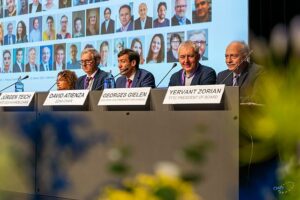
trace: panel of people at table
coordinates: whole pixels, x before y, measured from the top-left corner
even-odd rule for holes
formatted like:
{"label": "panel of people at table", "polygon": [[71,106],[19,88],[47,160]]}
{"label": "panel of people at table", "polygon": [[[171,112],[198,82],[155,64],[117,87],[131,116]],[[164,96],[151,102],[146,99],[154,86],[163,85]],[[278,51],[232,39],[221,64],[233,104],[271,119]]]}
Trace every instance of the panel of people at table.
{"label": "panel of people at table", "polygon": [[[200,85],[223,84],[227,86],[240,86],[240,97],[248,97],[252,96],[258,81],[261,77],[263,73],[263,68],[260,66],[249,62],[249,56],[251,53],[247,44],[242,41],[234,41],[229,44],[228,45],[225,52],[225,61],[227,65],[227,69],[217,74],[213,68],[203,65],[199,62],[201,59],[201,53],[199,53],[199,46],[194,42],[189,40],[181,43],[178,49],[178,57],[181,68],[180,70],[171,75],[168,86],[183,86]],[[81,68],[86,74],[77,78],[75,72],[68,70],[64,70],[58,73],[57,80],[57,86],[58,90],[71,89],[78,89],[99,90],[104,89],[104,82],[109,74],[98,67],[101,59],[99,54],[95,48],[85,48],[81,54]],[[120,72],[120,77],[116,79],[116,88],[148,87],[155,88],[156,86],[154,77],[152,73],[139,67],[140,61],[140,57],[138,53],[130,49],[124,49],[118,53],[118,65]]]}

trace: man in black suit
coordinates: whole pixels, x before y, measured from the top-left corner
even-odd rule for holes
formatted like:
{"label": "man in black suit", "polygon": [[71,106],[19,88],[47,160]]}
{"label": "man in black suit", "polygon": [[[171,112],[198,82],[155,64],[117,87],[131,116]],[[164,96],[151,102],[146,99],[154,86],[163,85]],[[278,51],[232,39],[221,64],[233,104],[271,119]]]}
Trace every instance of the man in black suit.
{"label": "man in black suit", "polygon": [[172,75],[170,79],[169,86],[181,86],[200,85],[215,84],[216,80],[216,71],[211,68],[203,65],[199,63],[200,57],[197,45],[191,41],[187,40],[189,41],[182,42],[179,47],[178,51],[179,63],[181,64],[182,68],[182,69]]}
{"label": "man in black suit", "polygon": [[147,16],[147,5],[145,3],[141,3],[139,6],[139,16],[140,16],[139,18],[135,20],[134,25],[134,29],[136,30],[147,29],[152,28],[152,17]]}
{"label": "man in black suit", "polygon": [[16,61],[13,66],[13,72],[23,72],[24,70],[23,55],[23,50],[22,48],[18,48],[16,51]]}
{"label": "man in black suit", "polygon": [[33,47],[31,47],[28,51],[28,62],[25,66],[25,72],[37,72],[38,70],[38,68],[36,62],[36,49]]}
{"label": "man in black suit", "polygon": [[42,4],[38,1],[40,0],[32,0],[34,1],[30,4],[29,5],[29,13],[34,13],[43,11],[42,10]]}
{"label": "man in black suit", "polygon": [[182,25],[191,24],[191,22],[190,20],[186,18],[187,3],[186,0],[175,0],[175,14],[172,18],[171,21],[171,25],[173,26]]}
{"label": "man in black suit", "polygon": [[111,19],[111,9],[107,7],[108,8],[105,8],[104,12],[104,16],[105,20],[106,21],[102,22],[101,27],[101,34],[103,34],[114,33],[115,25],[115,21]]}
{"label": "man in black suit", "polygon": [[42,61],[40,65],[40,71],[51,71],[52,69],[52,63],[50,62],[51,54],[51,50],[49,46],[43,46],[42,48],[41,46],[42,60]]}
{"label": "man in black suit", "polygon": [[81,64],[83,71],[87,74],[78,78],[75,85],[75,89],[99,90],[103,89],[104,83],[105,78],[108,76],[108,73],[103,71],[102,70],[98,68],[98,66],[100,62],[100,56],[96,49],[92,48],[86,48],[82,51],[81,56]]}
{"label": "man in black suit", "polygon": [[204,55],[206,50],[207,42],[206,32],[204,30],[200,30],[198,31],[193,31],[189,33],[188,34],[188,40],[190,40],[195,43],[198,47],[200,58],[200,60],[208,60],[208,57]]}
{"label": "man in black suit", "polygon": [[240,96],[242,101],[254,100],[251,98],[256,98],[256,88],[263,72],[262,67],[255,64],[248,63],[248,58],[250,54],[249,47],[245,42],[241,41],[233,41],[227,46],[225,55],[225,59],[228,69],[220,72],[217,77],[217,84],[224,84],[227,86],[240,86]]}

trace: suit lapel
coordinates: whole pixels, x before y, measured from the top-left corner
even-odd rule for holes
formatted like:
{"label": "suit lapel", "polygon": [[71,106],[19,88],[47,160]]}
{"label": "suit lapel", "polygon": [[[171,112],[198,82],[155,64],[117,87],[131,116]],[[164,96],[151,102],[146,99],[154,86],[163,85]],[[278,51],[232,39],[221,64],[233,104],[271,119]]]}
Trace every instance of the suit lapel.
{"label": "suit lapel", "polygon": [[191,85],[198,85],[198,83],[199,85],[198,80],[200,80],[201,72],[200,74],[201,68],[201,64],[199,63],[196,71],[192,80]]}
{"label": "suit lapel", "polygon": [[137,69],[136,73],[134,77],[134,79],[132,83],[132,86],[130,87],[137,87],[137,84],[140,78],[141,73],[140,70]]}
{"label": "suit lapel", "polygon": [[238,82],[238,85],[241,87],[244,83],[248,75],[249,67],[249,65],[248,65],[243,72],[242,72]]}

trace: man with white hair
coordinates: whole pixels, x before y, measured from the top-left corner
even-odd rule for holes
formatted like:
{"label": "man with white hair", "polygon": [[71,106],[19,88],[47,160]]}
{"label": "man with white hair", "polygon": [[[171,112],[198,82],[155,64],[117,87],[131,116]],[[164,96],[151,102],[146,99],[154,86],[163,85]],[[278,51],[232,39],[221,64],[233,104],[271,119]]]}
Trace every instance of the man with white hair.
{"label": "man with white hair", "polygon": [[191,24],[191,22],[190,20],[186,18],[187,5],[187,1],[185,0],[175,0],[175,13],[173,17],[171,19],[171,25],[173,26],[182,25]]}

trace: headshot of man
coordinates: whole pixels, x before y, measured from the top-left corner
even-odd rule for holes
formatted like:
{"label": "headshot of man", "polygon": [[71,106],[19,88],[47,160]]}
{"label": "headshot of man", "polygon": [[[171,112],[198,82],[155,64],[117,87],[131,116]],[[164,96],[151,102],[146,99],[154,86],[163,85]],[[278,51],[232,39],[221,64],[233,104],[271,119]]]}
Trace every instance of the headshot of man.
{"label": "headshot of man", "polygon": [[161,34],[155,34],[152,38],[150,44],[146,61],[148,63],[160,63],[164,61],[165,57],[165,51],[164,36]]}
{"label": "headshot of man", "polygon": [[1,73],[10,73],[12,72],[11,67],[11,58],[12,60],[11,52],[9,50],[5,50],[3,53],[3,67],[1,71]]}
{"label": "headshot of man", "polygon": [[133,29],[133,21],[131,11],[131,7],[129,5],[125,4],[119,8],[119,18],[121,25],[121,27],[115,32],[119,32],[132,31]]}
{"label": "headshot of man", "polygon": [[29,4],[29,12],[32,13],[41,12],[42,10],[42,4],[38,1],[40,0],[32,0],[32,3]]}
{"label": "headshot of man", "polygon": [[95,9],[91,9],[87,10],[86,27],[86,36],[97,35],[99,34],[99,9],[97,8]]}
{"label": "headshot of man", "polygon": [[115,21],[111,19],[111,9],[107,7],[104,10],[104,19],[106,19],[102,22],[101,27],[101,34],[103,34],[114,33],[115,27]]}
{"label": "headshot of man", "polygon": [[16,35],[13,34],[13,26],[12,22],[9,22],[7,25],[7,33],[4,37],[4,45],[8,45],[15,44],[16,42]]}
{"label": "headshot of man", "polygon": [[55,45],[55,49],[54,58],[55,56],[54,61],[55,59],[54,63],[54,67],[53,70],[60,71],[64,70],[66,68],[65,65],[65,46],[61,44],[57,44],[59,45]]}
{"label": "headshot of man", "polygon": [[41,56],[41,62],[39,71],[51,71],[53,70],[52,63],[52,52],[51,54],[52,50],[51,51],[52,47],[52,46],[42,46],[40,51],[42,55]]}
{"label": "headshot of man", "polygon": [[195,9],[192,14],[193,17],[192,22],[195,23],[206,22],[210,22],[211,20],[211,0],[194,0],[195,5]]}
{"label": "headshot of man", "polygon": [[75,89],[101,90],[103,88],[105,78],[108,76],[108,73],[98,68],[98,66],[100,62],[100,56],[96,49],[92,48],[86,48],[82,51],[81,56],[81,67],[85,73],[86,74],[82,76],[77,79],[75,87]]}
{"label": "headshot of man", "polygon": [[20,0],[19,3],[20,7],[19,5],[20,9],[19,7],[19,13],[18,11],[19,15],[28,14],[28,0]]}
{"label": "headshot of man", "polygon": [[171,25],[173,26],[182,25],[191,24],[191,22],[187,17],[186,19],[187,4],[187,0],[175,0],[175,13],[173,17],[171,19]]}
{"label": "headshot of man", "polygon": [[82,18],[78,17],[76,17],[73,24],[73,38],[82,37],[84,36],[83,25],[83,23],[82,25],[83,21]]}
{"label": "headshot of man", "polygon": [[71,0],[60,0],[59,3],[59,7],[60,9],[65,8],[71,7]]}
{"label": "headshot of man", "polygon": [[178,50],[179,62],[182,68],[182,69],[172,75],[170,79],[169,86],[181,86],[200,85],[215,84],[216,82],[216,71],[211,68],[203,65],[199,63],[200,58],[197,45],[192,42],[193,41],[188,40],[181,43]]}
{"label": "headshot of man", "polygon": [[138,64],[144,64],[145,61],[143,51],[143,44],[141,40],[142,39],[136,38],[134,38],[131,43],[131,44],[130,48],[134,51],[138,53],[140,57],[140,63]]}
{"label": "headshot of man", "polygon": [[198,30],[200,31],[196,31],[188,32],[188,39],[195,43],[197,46],[199,50],[200,60],[208,60],[208,57],[206,56],[204,56],[206,49],[207,43],[206,32],[203,30]]}
{"label": "headshot of man", "polygon": [[172,33],[170,37],[170,47],[167,53],[167,62],[178,62],[178,48],[182,41],[181,36],[177,33]]}
{"label": "headshot of man", "polygon": [[155,80],[153,74],[148,71],[139,68],[140,59],[139,61],[140,56],[138,53],[130,49],[125,49],[118,53],[118,65],[120,72],[122,76],[117,79],[116,84],[116,88],[123,88],[144,87],[150,87],[155,88]]}
{"label": "headshot of man", "polygon": [[259,85],[255,83],[257,83],[263,72],[263,68],[260,66],[249,62],[248,59],[250,52],[248,45],[243,41],[233,41],[227,46],[225,54],[225,61],[227,66],[226,70],[220,72],[217,77],[217,84],[224,84],[227,86],[240,86],[240,94],[241,100],[245,100],[253,97],[257,85],[258,87]]}
{"label": "headshot of man", "polygon": [[100,45],[100,51],[99,49],[101,60],[100,58],[100,62],[99,67],[107,67],[108,65],[109,48],[109,44],[108,41],[103,41]]}
{"label": "headshot of man", "polygon": [[24,21],[22,21],[22,20],[17,23],[16,39],[16,43],[23,43],[28,42],[27,33],[26,25]]}
{"label": "headshot of man", "polygon": [[16,16],[17,12],[16,7],[16,0],[6,0],[6,6],[5,13],[5,17]]}
{"label": "headshot of man", "polygon": [[166,2],[160,2],[158,5],[157,10],[158,18],[154,20],[153,25],[154,28],[161,27],[163,27],[170,26],[170,22],[169,19],[166,18],[167,10],[167,6]]}
{"label": "headshot of man", "polygon": [[60,31],[58,34],[57,32],[56,39],[64,39],[71,38],[71,34],[69,33],[67,29],[68,29],[68,17],[66,15],[62,15],[60,21]]}
{"label": "headshot of man", "polygon": [[146,3],[141,3],[138,8],[139,18],[135,20],[134,25],[134,29],[136,30],[147,29],[152,28],[152,17],[147,16],[148,9]]}
{"label": "headshot of man", "polygon": [[25,72],[37,72],[38,70],[38,68],[36,62],[37,53],[35,48],[34,47],[30,47],[32,48],[29,48],[28,53],[28,62],[25,66]]}
{"label": "headshot of man", "polygon": [[46,2],[43,6],[43,11],[47,11],[51,10],[58,9],[58,5],[54,3],[54,0],[46,0]]}
{"label": "headshot of man", "polygon": [[17,73],[19,72],[23,72],[24,70],[24,60],[23,62],[24,54],[24,50],[21,48],[19,48],[15,50],[15,56],[16,60],[13,66],[13,72]]}
{"label": "headshot of man", "polygon": [[67,69],[80,69],[80,62],[77,58],[78,50],[77,46],[75,44],[71,44],[70,48],[69,52],[70,50],[70,59],[67,63]]}
{"label": "headshot of man", "polygon": [[57,82],[57,90],[71,90],[75,89],[75,85],[77,80],[77,76],[75,72],[74,71],[66,70],[62,70],[64,71],[60,71],[57,75],[57,79],[56,84]]}
{"label": "headshot of man", "polygon": [[51,16],[47,16],[46,21],[47,26],[44,31],[42,36],[44,41],[50,40],[54,40],[56,39],[56,35],[54,18]]}
{"label": "headshot of man", "polygon": [[34,42],[41,41],[42,37],[41,30],[40,31],[40,26],[41,18],[39,19],[38,17],[34,17],[32,21],[32,28],[29,34],[29,40],[30,42]]}

